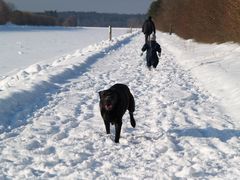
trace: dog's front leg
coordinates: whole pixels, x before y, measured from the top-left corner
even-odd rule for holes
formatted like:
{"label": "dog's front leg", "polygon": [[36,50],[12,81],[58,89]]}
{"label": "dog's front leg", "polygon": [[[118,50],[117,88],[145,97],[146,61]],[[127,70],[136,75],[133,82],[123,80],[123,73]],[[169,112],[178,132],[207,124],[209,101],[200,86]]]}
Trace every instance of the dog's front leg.
{"label": "dog's front leg", "polygon": [[106,133],[109,134],[110,134],[110,123],[108,121],[104,120],[105,127],[106,129]]}
{"label": "dog's front leg", "polygon": [[119,141],[121,130],[122,122],[118,122],[120,123],[116,123],[115,126],[115,142],[118,143],[119,143]]}

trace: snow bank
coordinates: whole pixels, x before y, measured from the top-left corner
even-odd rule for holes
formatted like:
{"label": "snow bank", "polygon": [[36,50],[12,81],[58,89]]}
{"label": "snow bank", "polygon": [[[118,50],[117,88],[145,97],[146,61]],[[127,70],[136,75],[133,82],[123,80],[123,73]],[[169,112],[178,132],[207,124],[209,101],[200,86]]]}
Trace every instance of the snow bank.
{"label": "snow bank", "polygon": [[178,63],[182,65],[182,67],[191,72],[201,83],[208,91],[214,95],[219,98],[225,109],[232,115],[235,120],[239,120],[240,114],[240,63],[239,59],[240,55],[240,48],[239,44],[235,44],[230,42],[222,44],[203,44],[197,43],[191,40],[184,40],[174,35],[170,36],[167,34],[161,34],[160,43],[167,48],[167,50],[174,54]]}

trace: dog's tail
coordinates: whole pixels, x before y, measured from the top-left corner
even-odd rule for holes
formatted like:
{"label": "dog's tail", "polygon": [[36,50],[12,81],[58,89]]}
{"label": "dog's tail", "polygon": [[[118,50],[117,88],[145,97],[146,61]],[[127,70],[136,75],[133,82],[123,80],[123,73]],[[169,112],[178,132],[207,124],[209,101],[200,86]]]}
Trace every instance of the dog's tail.
{"label": "dog's tail", "polygon": [[136,126],[136,123],[134,117],[133,116],[133,112],[129,112],[130,118],[130,122],[133,128],[137,127]]}

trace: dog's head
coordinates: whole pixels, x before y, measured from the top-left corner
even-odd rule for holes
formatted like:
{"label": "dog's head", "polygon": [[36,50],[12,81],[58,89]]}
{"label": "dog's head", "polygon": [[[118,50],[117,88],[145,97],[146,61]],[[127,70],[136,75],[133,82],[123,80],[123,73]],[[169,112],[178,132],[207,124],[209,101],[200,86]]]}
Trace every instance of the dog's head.
{"label": "dog's head", "polygon": [[106,110],[107,111],[111,111],[115,107],[117,103],[118,97],[116,92],[112,90],[104,90],[99,92],[100,100],[100,107]]}

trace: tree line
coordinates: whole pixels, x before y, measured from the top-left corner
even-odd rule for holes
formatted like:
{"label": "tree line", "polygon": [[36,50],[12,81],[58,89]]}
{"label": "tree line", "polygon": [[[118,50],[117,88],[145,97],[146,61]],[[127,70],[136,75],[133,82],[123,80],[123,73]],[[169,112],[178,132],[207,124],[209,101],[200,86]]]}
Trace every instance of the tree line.
{"label": "tree line", "polygon": [[110,14],[106,13],[86,12],[66,12],[48,11],[36,13],[19,11],[14,9],[14,5],[10,4],[7,4],[4,0],[0,0],[0,26],[9,22],[18,25],[33,25],[56,26],[77,26],[104,27],[108,26],[119,27],[141,27],[142,24],[145,18],[145,15],[139,14],[134,15],[122,14]]}
{"label": "tree line", "polygon": [[2,0],[0,0],[0,25],[3,25],[9,22],[10,22],[17,25],[56,25],[56,21],[54,18],[44,15],[40,15],[28,12],[24,12],[20,11],[14,9],[14,5],[10,4],[8,4]]}
{"label": "tree line", "polygon": [[162,31],[167,32],[172,31],[178,35],[186,39],[194,39],[198,41],[211,43],[214,42],[224,42],[229,41],[240,42],[240,0],[180,0],[157,0],[152,3],[148,13],[154,18],[157,28]]}
{"label": "tree line", "polygon": [[[97,27],[105,27],[110,25],[113,27],[141,27],[146,15],[137,14],[137,15],[120,14],[108,13],[85,12],[58,12],[58,21],[61,23],[66,24],[64,25],[72,24],[80,26]],[[44,13],[51,14],[53,13],[46,12]]]}

